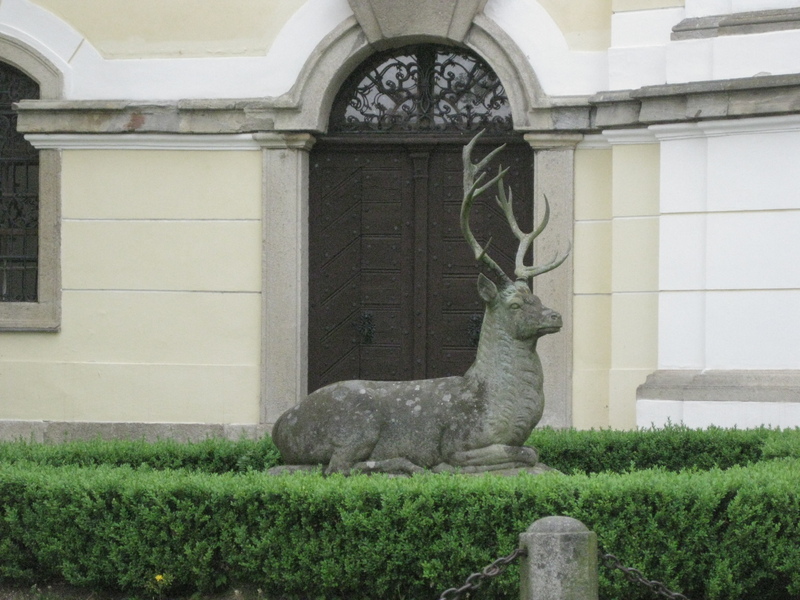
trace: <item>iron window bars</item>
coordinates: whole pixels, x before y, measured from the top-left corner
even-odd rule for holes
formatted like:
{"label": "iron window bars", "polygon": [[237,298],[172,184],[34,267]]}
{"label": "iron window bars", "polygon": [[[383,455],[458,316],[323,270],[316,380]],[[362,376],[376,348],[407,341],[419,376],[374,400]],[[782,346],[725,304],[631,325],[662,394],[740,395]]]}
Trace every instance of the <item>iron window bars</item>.
{"label": "iron window bars", "polygon": [[39,98],[39,87],[34,81],[18,70],[6,64],[0,63],[0,302],[37,302],[38,258],[39,196],[39,162],[38,153],[16,129],[16,115],[11,105],[24,98]]}

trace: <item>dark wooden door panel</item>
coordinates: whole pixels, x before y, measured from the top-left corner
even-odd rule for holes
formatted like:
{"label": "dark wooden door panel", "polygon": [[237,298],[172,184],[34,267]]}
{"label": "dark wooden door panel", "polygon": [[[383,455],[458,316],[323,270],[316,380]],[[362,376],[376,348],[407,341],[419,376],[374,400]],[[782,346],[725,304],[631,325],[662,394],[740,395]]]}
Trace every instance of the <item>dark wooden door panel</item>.
{"label": "dark wooden door panel", "polygon": [[359,375],[360,378],[371,380],[390,381],[395,381],[407,379],[409,377],[403,373],[402,364],[401,348],[398,346],[380,346],[376,347],[368,346],[361,347],[361,369]]}
{"label": "dark wooden door panel", "polygon": [[[343,356],[335,355],[336,361],[326,369],[323,373],[324,380],[329,380],[332,382],[352,379],[352,373],[359,371],[361,349],[358,345],[351,347]],[[318,388],[325,384],[315,386]]]}
{"label": "dark wooden door panel", "polygon": [[[313,153],[311,162],[309,224],[310,247],[309,270],[309,390],[343,379],[361,378],[386,371],[384,378],[405,378],[408,369],[402,366],[404,319],[409,294],[403,292],[404,281],[407,288],[413,275],[402,259],[404,250],[411,247],[411,229],[404,226],[403,212],[409,201],[404,180],[409,169],[403,148],[349,148],[345,151],[332,148]],[[351,226],[358,222],[356,236],[351,236]],[[340,249],[341,239],[349,244]]]}
{"label": "dark wooden door panel", "polygon": [[[462,195],[462,144],[423,144],[415,142],[390,146],[320,143],[312,152],[309,219],[310,249],[309,390],[340,380],[360,378],[390,380],[463,374],[473,360],[483,309],[476,290],[477,265],[461,234],[459,217]],[[517,244],[491,191],[476,203],[471,220],[473,233],[482,244],[491,238],[490,253],[511,275]],[[527,144],[510,144],[494,164],[510,168],[506,183],[513,188],[519,222],[527,230],[532,219],[532,154]],[[494,146],[476,147],[476,160]]]}
{"label": "dark wooden door panel", "polygon": [[[478,330],[484,308],[475,288],[478,270],[473,254],[465,242],[460,229],[460,212],[463,193],[461,147],[444,147],[432,155],[431,171],[439,176],[431,182],[430,206],[431,210],[431,233],[428,239],[428,288],[435,291],[428,295],[429,334],[427,348],[428,378],[464,373],[474,360]],[[474,205],[470,220],[470,227],[477,240],[484,245],[490,241],[489,253],[512,278],[517,244],[503,213],[495,201],[496,190],[488,190]],[[532,219],[532,152],[527,144],[511,144],[494,160],[489,176],[501,165],[509,168],[505,185],[512,188],[517,201],[517,218],[524,229]],[[495,146],[477,146],[473,159],[477,161]]]}
{"label": "dark wooden door panel", "polygon": [[318,306],[326,304],[331,297],[341,293],[343,288],[350,286],[360,287],[359,281],[361,274],[359,268],[359,261],[361,254],[361,245],[357,239],[337,253],[328,261],[320,264],[320,270],[315,279],[315,285],[317,291],[315,300]]}
{"label": "dark wooden door panel", "polygon": [[309,273],[314,282],[309,291],[309,355],[315,359],[309,363],[315,380],[324,374],[333,378],[352,371],[352,365],[358,363],[359,341],[352,324],[360,309],[360,286],[361,227],[360,216],[361,174],[359,165],[338,165],[329,160],[319,165],[317,177],[310,180],[310,192],[316,201],[309,205],[310,235],[315,241],[315,251],[309,255]]}

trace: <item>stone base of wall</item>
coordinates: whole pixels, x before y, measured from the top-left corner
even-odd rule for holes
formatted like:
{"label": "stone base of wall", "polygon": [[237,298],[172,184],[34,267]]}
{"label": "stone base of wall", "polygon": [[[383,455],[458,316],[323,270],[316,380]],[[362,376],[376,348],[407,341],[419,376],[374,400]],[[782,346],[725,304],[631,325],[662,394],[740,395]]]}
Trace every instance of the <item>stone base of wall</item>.
{"label": "stone base of wall", "polygon": [[27,441],[51,443],[58,443],[67,441],[100,439],[111,440],[138,440],[155,441],[169,439],[183,442],[192,441],[199,441],[209,438],[244,439],[257,439],[270,432],[270,426],[257,424],[213,424],[191,423],[142,423],[120,422],[75,422],[51,421],[0,420],[0,441]]}
{"label": "stone base of wall", "polygon": [[785,428],[800,427],[800,371],[792,370],[769,371],[673,370],[663,370],[652,373],[637,391],[637,427],[662,427],[668,423],[681,424],[695,428],[702,428],[711,426],[749,428],[764,426]]}

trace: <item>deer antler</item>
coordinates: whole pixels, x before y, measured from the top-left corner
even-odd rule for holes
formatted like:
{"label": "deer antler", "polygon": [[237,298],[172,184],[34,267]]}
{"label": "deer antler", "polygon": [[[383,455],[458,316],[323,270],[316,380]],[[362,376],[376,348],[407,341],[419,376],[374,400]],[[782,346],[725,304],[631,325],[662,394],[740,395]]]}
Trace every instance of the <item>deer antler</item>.
{"label": "deer antler", "polygon": [[477,163],[472,163],[471,154],[477,141],[483,133],[481,130],[464,148],[462,154],[464,169],[463,181],[464,193],[460,214],[461,231],[472,250],[477,261],[482,262],[491,269],[507,284],[513,283],[500,266],[486,253],[491,240],[483,247],[478,243],[471,231],[469,224],[469,216],[475,199],[481,194],[496,183],[502,184],[502,180],[508,169],[502,170],[488,182],[481,185],[486,173],[481,171],[505,146],[505,144],[495,149]]}
{"label": "deer antler", "polygon": [[515,266],[515,274],[518,279],[532,278],[555,269],[563,263],[569,255],[570,247],[562,257],[555,256],[551,262],[541,266],[524,266],[525,255],[535,239],[541,234],[548,224],[550,216],[550,206],[546,195],[544,195],[545,211],[541,223],[532,231],[526,234],[521,230],[513,213],[512,204],[512,192],[509,187],[507,198],[502,178],[497,180],[498,190],[497,202],[503,211],[514,234],[520,242],[516,255]]}
{"label": "deer antler", "polygon": [[525,255],[535,239],[539,236],[548,224],[550,216],[549,200],[544,196],[545,210],[541,224],[529,233],[523,233],[513,213],[512,202],[512,193],[510,188],[506,196],[504,181],[504,177],[508,170],[500,168],[497,175],[488,182],[480,185],[486,174],[480,171],[504,148],[505,144],[495,149],[479,162],[472,164],[471,152],[483,132],[482,130],[463,148],[464,176],[464,197],[461,209],[461,231],[475,254],[475,259],[485,264],[501,277],[504,282],[513,283],[499,265],[486,253],[491,240],[483,248],[476,240],[469,227],[469,214],[476,197],[496,183],[498,188],[497,202],[503,211],[514,235],[520,242],[516,255],[515,266],[515,274],[518,279],[527,279],[551,271],[563,263],[569,255],[570,247],[562,257],[555,256],[553,260],[542,266],[525,266],[524,261]]}

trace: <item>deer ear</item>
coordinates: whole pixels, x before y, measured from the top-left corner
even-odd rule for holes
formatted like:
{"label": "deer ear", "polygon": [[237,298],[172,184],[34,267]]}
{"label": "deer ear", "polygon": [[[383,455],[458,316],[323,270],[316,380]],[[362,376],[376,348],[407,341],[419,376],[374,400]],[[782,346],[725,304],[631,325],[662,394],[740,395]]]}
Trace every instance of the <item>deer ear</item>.
{"label": "deer ear", "polygon": [[477,285],[479,294],[483,301],[488,304],[495,299],[498,293],[497,286],[482,273],[478,277],[478,285]]}

